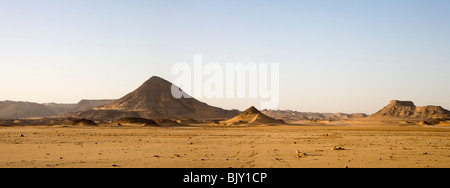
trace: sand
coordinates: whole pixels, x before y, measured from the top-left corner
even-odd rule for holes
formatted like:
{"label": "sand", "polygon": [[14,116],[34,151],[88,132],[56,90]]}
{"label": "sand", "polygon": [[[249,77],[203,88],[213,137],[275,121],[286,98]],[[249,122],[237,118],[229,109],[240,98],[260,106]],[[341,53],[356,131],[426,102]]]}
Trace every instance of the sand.
{"label": "sand", "polygon": [[[15,167],[24,168],[62,168],[83,167],[118,168],[160,168],[192,168],[309,168],[313,167],[324,168],[367,168],[371,167],[380,168],[390,167],[397,168],[450,168],[450,127],[410,127],[369,125],[365,126],[343,125],[329,126],[311,125],[307,126],[293,125],[238,127],[223,127],[200,125],[166,128],[121,126],[123,127],[103,126],[94,127],[86,126],[74,126],[70,127],[50,126],[0,127],[0,167],[5,168]],[[332,150],[339,147],[343,150]]]}

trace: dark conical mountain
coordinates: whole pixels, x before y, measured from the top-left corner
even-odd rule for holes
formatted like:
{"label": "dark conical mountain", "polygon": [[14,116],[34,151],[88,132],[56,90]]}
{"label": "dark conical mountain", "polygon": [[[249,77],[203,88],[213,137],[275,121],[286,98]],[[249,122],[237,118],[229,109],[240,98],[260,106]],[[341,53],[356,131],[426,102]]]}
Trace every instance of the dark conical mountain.
{"label": "dark conical mountain", "polygon": [[206,119],[223,119],[232,117],[240,112],[221,109],[201,102],[194,98],[183,98],[177,99],[173,97],[171,91],[172,87],[172,83],[159,77],[153,76],[134,91],[117,100],[102,106],[84,112],[80,112],[75,115],[77,117],[82,117],[94,119],[119,119],[125,117],[158,118],[183,118]]}
{"label": "dark conical mountain", "polygon": [[157,109],[161,110],[178,111],[187,111],[194,112],[196,107],[203,106],[207,106],[206,104],[202,103],[197,100],[193,98],[185,98],[177,99],[173,97],[171,91],[172,83],[159,77],[154,76],[142,84],[139,88],[123,97],[113,102],[97,108],[95,109],[104,110],[119,110],[142,111],[151,111]]}

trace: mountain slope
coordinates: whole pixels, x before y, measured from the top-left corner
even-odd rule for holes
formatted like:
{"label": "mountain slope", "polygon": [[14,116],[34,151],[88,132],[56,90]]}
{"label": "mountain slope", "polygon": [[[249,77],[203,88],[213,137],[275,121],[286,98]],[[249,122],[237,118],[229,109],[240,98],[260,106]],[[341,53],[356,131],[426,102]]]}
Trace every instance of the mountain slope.
{"label": "mountain slope", "polygon": [[89,100],[83,99],[85,100],[81,100],[79,103],[78,102],[74,108],[70,109],[70,112],[84,111],[97,107],[107,104],[108,104],[115,101],[115,100],[104,99],[102,100]]}

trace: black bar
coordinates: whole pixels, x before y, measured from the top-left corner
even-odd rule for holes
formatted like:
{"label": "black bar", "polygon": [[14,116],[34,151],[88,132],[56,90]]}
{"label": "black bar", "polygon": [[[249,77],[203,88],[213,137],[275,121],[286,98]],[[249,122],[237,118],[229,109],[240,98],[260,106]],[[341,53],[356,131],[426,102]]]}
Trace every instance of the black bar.
{"label": "black bar", "polygon": [[18,186],[23,187],[28,186],[48,186],[63,187],[67,186],[100,187],[110,186],[119,187],[171,187],[175,186],[216,187],[251,187],[256,186],[261,187],[275,187],[283,185],[291,185],[297,187],[305,187],[309,185],[317,187],[332,186],[354,185],[362,187],[373,186],[390,186],[398,185],[404,187],[408,185],[416,186],[422,184],[430,186],[445,183],[446,179],[445,175],[445,171],[429,169],[268,169],[262,168],[260,169],[2,169],[2,178],[4,185]]}

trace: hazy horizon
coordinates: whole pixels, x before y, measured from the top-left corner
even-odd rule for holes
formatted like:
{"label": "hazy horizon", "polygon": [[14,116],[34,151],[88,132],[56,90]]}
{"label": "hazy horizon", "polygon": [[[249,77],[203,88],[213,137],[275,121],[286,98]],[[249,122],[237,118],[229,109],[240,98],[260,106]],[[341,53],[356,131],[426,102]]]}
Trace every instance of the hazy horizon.
{"label": "hazy horizon", "polygon": [[[412,101],[418,106],[437,105],[450,109],[450,43],[450,0],[432,0],[358,1],[354,0],[336,1],[329,0],[307,1],[259,1],[253,0],[243,1],[167,0],[163,1],[75,0],[25,0],[21,1],[1,0],[0,5],[0,64],[2,68],[0,72],[0,101],[26,101],[42,103],[76,103],[83,99],[118,99],[137,88],[152,76],[159,76],[171,81],[176,77],[171,74],[171,65],[180,62],[193,63],[194,54],[202,54],[205,62],[228,63],[280,63],[280,103],[278,109],[287,109],[305,112],[375,113],[394,99]],[[258,104],[259,100],[196,98],[201,101],[221,108],[242,110]]]}

